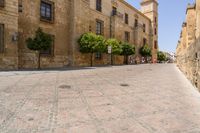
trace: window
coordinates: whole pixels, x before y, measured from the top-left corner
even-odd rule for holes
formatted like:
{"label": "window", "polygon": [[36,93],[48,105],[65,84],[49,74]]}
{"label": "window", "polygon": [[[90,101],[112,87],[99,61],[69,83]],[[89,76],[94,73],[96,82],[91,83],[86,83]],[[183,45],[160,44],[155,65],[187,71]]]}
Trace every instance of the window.
{"label": "window", "polygon": [[135,19],[135,27],[139,26],[138,25],[138,21],[139,20]]}
{"label": "window", "polygon": [[198,59],[198,53],[195,53],[195,58]]}
{"label": "window", "polygon": [[47,21],[51,21],[52,23],[53,19],[54,10],[54,6],[53,2],[48,1],[46,0],[42,0],[41,3],[40,12],[41,20]]}
{"label": "window", "polygon": [[157,41],[154,41],[154,49],[157,49]]}
{"label": "window", "polygon": [[103,35],[104,22],[100,20],[96,20],[96,34],[99,35]]}
{"label": "window", "polygon": [[23,12],[23,7],[20,3],[18,6],[18,12]]}
{"label": "window", "polygon": [[5,0],[0,0],[0,7],[5,7]]}
{"label": "window", "polygon": [[18,12],[23,12],[23,9],[22,0],[19,0],[18,5]]}
{"label": "window", "polygon": [[102,0],[96,0],[96,10],[101,12],[102,10]]}
{"label": "window", "polygon": [[129,32],[125,32],[125,42],[129,42],[130,38],[130,33]]}
{"label": "window", "polygon": [[0,24],[0,53],[3,53],[4,51],[4,24]]}
{"label": "window", "polygon": [[147,42],[146,38],[143,38],[143,46],[147,44]]}
{"label": "window", "polygon": [[143,24],[143,32],[146,32],[146,26],[147,25]]}
{"label": "window", "polygon": [[92,30],[92,26],[90,24],[89,29],[90,33]]}
{"label": "window", "polygon": [[102,58],[102,54],[99,52],[97,52],[95,56],[96,59],[101,59]]}
{"label": "window", "polygon": [[43,56],[53,56],[54,54],[54,48],[55,36],[54,35],[50,35],[52,36],[52,41],[53,39],[52,43],[51,48],[47,50],[40,51],[40,54]]}
{"label": "window", "polygon": [[125,24],[128,24],[129,20],[128,19],[128,15],[129,14],[125,13]]}
{"label": "window", "polygon": [[117,8],[116,7],[112,7],[112,15],[114,15],[112,16],[117,15]]}
{"label": "window", "polygon": [[157,35],[157,29],[155,27],[154,34]]}

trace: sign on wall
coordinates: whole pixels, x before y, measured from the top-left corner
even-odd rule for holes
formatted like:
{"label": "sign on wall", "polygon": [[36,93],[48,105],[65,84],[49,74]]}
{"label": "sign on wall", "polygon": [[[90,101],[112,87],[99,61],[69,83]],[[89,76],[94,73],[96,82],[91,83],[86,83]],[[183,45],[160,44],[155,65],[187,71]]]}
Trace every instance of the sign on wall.
{"label": "sign on wall", "polygon": [[108,46],[108,54],[111,54],[112,52],[112,46]]}

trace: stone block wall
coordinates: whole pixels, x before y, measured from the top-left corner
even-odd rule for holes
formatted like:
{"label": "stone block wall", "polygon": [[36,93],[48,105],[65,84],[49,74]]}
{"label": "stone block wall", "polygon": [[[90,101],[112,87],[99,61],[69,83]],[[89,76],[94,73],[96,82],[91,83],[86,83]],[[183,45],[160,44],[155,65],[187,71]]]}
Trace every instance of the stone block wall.
{"label": "stone block wall", "polygon": [[192,83],[195,86],[200,90],[200,51],[199,53],[200,49],[200,42],[199,40],[195,40],[197,41],[195,42],[188,47],[183,53],[178,55],[177,58],[177,65],[180,69]]}
{"label": "stone block wall", "polygon": [[34,60],[37,60],[37,53],[32,51],[27,48],[26,40],[27,38],[35,36],[35,32],[40,26],[44,32],[54,36],[54,38],[53,51],[51,55],[43,56],[41,58],[41,67],[44,68],[63,67],[69,65],[69,56],[70,34],[70,23],[71,15],[70,17],[71,9],[71,5],[72,5],[71,1],[61,0],[52,0],[53,3],[54,1],[54,17],[53,22],[46,22],[41,20],[40,13],[40,0],[34,1],[25,1],[25,0],[21,3],[23,8],[23,10],[19,14],[19,68],[37,68],[37,62]]}
{"label": "stone block wall", "polygon": [[17,36],[18,30],[18,0],[6,0],[5,3],[5,7],[0,7],[0,24],[3,24],[4,26],[4,49],[2,53],[0,53],[0,70],[5,69],[17,69],[18,67],[18,45],[17,40],[13,40],[13,35]]}
{"label": "stone block wall", "polygon": [[187,21],[183,22],[181,34],[178,43],[176,51],[177,59],[177,65],[180,69],[192,83],[195,86],[200,90],[200,39],[199,35],[200,31],[199,23],[200,17],[200,0],[196,0],[196,4],[188,4],[186,12],[186,20]]}
{"label": "stone block wall", "polygon": [[[90,66],[90,54],[83,54],[79,52],[79,46],[77,42],[81,35],[87,32],[92,32],[96,33],[96,20],[98,19],[104,21],[104,31],[103,36],[106,38],[110,38],[114,37],[120,41],[125,41],[125,31],[130,32],[130,43],[136,46],[137,49],[136,56],[139,56],[139,49],[143,44],[143,38],[146,38],[151,47],[154,41],[149,37],[152,29],[151,20],[141,12],[133,7],[123,0],[102,0],[102,12],[97,11],[95,0],[45,0],[42,2],[53,3],[53,21],[49,22],[41,20],[41,4],[42,0],[5,0],[6,4],[5,8],[0,8],[0,23],[5,23],[5,52],[0,54],[0,69],[12,69],[37,68],[38,64],[38,56],[37,52],[32,51],[27,48],[26,40],[30,37],[35,37],[35,31],[40,27],[44,32],[54,36],[53,52],[49,55],[41,56],[40,64],[42,68],[62,67],[69,66]],[[96,59],[94,53],[93,60],[94,65],[105,65],[110,64],[110,57],[106,54],[102,54],[102,59]],[[124,56],[113,56],[113,62],[118,65],[124,63]],[[111,22],[113,6],[117,8],[118,17],[116,17],[114,24]],[[138,19],[138,23],[140,24],[140,30],[134,30],[135,19]],[[15,32],[18,36],[18,40],[13,42],[12,38]],[[128,14],[129,23],[125,25],[125,13]],[[143,32],[142,27],[144,23],[146,26],[146,32]]]}

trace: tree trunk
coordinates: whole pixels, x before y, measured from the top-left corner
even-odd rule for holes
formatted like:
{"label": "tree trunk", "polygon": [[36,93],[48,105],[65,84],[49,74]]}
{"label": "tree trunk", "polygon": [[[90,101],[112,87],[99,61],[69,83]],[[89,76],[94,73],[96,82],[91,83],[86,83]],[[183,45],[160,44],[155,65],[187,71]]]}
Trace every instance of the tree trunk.
{"label": "tree trunk", "polygon": [[91,53],[91,68],[93,65],[93,53]]}
{"label": "tree trunk", "polygon": [[38,69],[40,69],[40,58],[41,56],[40,51],[38,51]]}
{"label": "tree trunk", "polygon": [[126,64],[126,56],[124,54],[124,62],[122,63]]}
{"label": "tree trunk", "polygon": [[113,54],[111,52],[111,65],[113,65]]}
{"label": "tree trunk", "polygon": [[144,62],[148,63],[148,57],[147,55],[145,59],[146,61]]}
{"label": "tree trunk", "polygon": [[127,65],[128,65],[128,55],[124,55],[124,64]]}
{"label": "tree trunk", "polygon": [[128,65],[128,55],[126,55],[126,65]]}

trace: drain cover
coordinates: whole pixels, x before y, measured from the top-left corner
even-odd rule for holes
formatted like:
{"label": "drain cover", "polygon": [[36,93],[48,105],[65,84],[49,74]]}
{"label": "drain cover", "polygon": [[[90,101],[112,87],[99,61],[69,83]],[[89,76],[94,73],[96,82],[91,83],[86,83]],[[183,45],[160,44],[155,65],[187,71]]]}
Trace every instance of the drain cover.
{"label": "drain cover", "polygon": [[60,85],[59,88],[64,89],[70,89],[72,87],[69,85]]}
{"label": "drain cover", "polygon": [[33,121],[34,119],[33,118],[29,118],[28,121]]}
{"label": "drain cover", "polygon": [[124,83],[122,84],[119,85],[125,87],[129,86],[129,85]]}

